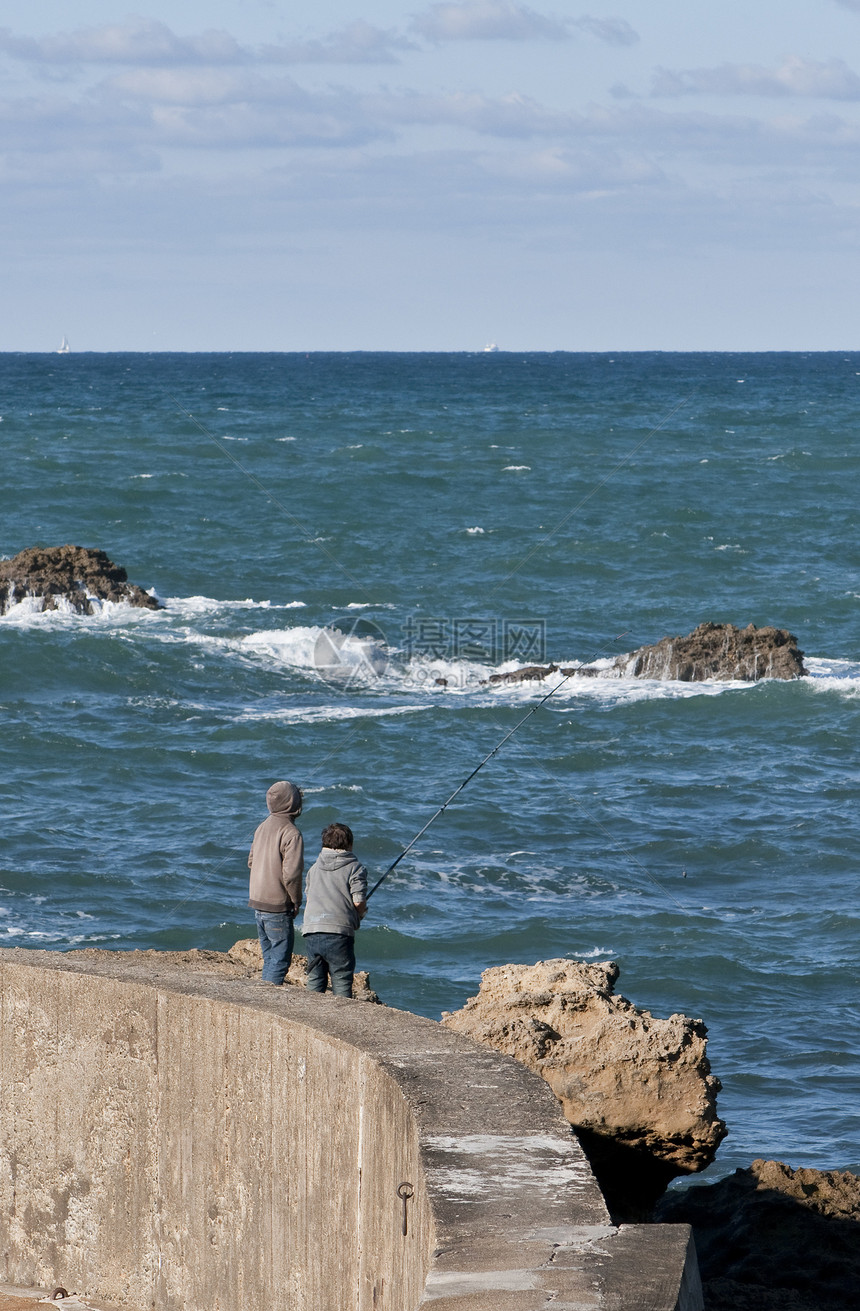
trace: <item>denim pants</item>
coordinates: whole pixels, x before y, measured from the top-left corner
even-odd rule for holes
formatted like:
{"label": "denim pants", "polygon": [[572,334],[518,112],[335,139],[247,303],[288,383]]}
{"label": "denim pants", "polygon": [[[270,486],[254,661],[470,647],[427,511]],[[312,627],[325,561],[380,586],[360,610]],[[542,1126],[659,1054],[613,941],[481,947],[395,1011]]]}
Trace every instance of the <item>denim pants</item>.
{"label": "denim pants", "polygon": [[256,924],[263,957],[262,981],[282,986],[291,962],[294,939],[294,926],[293,919],[289,914],[255,911]]}
{"label": "denim pants", "polygon": [[324,992],[330,975],[333,995],[352,998],[353,975],[355,967],[354,939],[350,934],[312,933],[302,935],[307,948],[307,991]]}

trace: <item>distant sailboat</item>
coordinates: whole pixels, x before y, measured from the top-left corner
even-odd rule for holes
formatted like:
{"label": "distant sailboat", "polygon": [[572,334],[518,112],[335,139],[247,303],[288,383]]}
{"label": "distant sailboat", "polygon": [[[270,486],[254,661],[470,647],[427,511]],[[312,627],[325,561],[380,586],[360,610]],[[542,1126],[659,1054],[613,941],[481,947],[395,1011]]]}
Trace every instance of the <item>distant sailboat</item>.
{"label": "distant sailboat", "polygon": [[59,354],[65,354],[70,353],[71,349],[67,337],[63,334],[62,342],[57,352]]}

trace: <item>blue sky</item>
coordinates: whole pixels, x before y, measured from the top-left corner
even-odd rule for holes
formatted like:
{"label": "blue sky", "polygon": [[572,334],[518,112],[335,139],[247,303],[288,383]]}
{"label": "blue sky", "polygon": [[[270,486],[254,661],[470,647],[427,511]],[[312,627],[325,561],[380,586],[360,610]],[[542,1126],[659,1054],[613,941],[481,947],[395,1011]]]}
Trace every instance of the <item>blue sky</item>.
{"label": "blue sky", "polygon": [[492,340],[503,349],[860,349],[857,303],[860,148],[860,0],[722,0],[625,0],[527,5],[505,0],[397,4],[389,0],[320,0],[311,12],[259,0],[143,4],[135,11],[99,0],[7,2],[0,25],[3,202],[0,224],[4,295],[0,350],[50,350],[67,334],[75,350],[479,349]]}

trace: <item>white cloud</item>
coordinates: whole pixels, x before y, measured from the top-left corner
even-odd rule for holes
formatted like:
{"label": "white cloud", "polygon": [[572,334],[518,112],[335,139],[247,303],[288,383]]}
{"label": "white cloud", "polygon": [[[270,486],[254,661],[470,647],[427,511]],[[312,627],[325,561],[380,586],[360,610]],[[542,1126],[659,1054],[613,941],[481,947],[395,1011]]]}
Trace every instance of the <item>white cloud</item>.
{"label": "white cloud", "polygon": [[722,96],[729,95],[787,96],[849,100],[860,100],[860,78],[843,60],[834,58],[820,63],[790,55],[778,69],[769,69],[755,65],[726,64],[719,67],[676,71],[658,69],[654,77],[651,92],[652,96],[663,97],[703,94]]}
{"label": "white cloud", "polygon": [[600,19],[587,15],[573,21],[574,26],[595,36],[608,44],[618,46],[628,46],[638,43],[640,39],[639,35],[626,20],[617,18]]}
{"label": "white cloud", "polygon": [[163,23],[158,20],[132,17],[124,22],[38,38],[15,36],[8,28],[0,29],[0,49],[16,58],[43,63],[104,63],[165,64],[183,62],[234,63],[245,57],[241,48],[232,36],[222,31],[210,30],[188,38],[179,38]]}
{"label": "white cloud", "polygon": [[144,102],[148,104],[169,104],[183,107],[289,101],[304,94],[291,79],[266,80],[244,73],[227,72],[219,69],[156,69],[133,70],[119,74],[103,83],[100,88],[102,95],[117,96],[123,100]]}
{"label": "white cloud", "polygon": [[212,30],[188,37],[179,37],[164,23],[156,20],[131,17],[124,22],[37,38],[16,35],[7,28],[0,29],[0,50],[16,59],[43,65],[113,64],[139,66],[207,65],[325,63],[367,64],[396,62],[397,53],[415,48],[414,43],[393,31],[384,31],[360,19],[319,39],[265,45],[255,48],[241,45],[227,32]]}
{"label": "white cloud", "polygon": [[262,61],[291,63],[396,63],[398,53],[416,48],[413,42],[391,30],[382,30],[359,18],[343,28],[320,39],[289,43],[280,46],[268,45],[260,48],[259,56]]}
{"label": "white cloud", "polygon": [[514,137],[563,136],[573,130],[577,120],[576,116],[548,109],[532,99],[515,93],[496,98],[488,97],[479,93],[456,92],[446,95],[407,93],[363,98],[363,106],[376,120],[394,125],[449,126],[470,130],[481,135],[502,138]]}
{"label": "white cloud", "polygon": [[569,36],[567,22],[544,16],[525,6],[514,3],[510,0],[467,0],[466,3],[434,3],[429,9],[414,17],[412,27],[426,38],[436,41],[477,40],[495,39],[521,41],[538,38],[563,40]]}

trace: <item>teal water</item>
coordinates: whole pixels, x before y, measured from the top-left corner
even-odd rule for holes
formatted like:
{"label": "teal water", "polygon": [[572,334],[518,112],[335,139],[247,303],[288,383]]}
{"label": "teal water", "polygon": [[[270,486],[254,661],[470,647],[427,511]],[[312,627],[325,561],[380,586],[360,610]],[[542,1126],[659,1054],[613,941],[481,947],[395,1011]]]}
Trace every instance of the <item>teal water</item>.
{"label": "teal water", "polygon": [[[546,687],[483,685],[489,673],[539,659],[594,661],[712,620],[790,627],[806,653],[809,677],[793,683],[690,685],[599,679],[567,684],[478,775],[378,891],[358,941],[359,957],[385,1001],[433,1016],[464,1003],[488,965],[558,956],[619,961],[623,993],[662,1016],[677,1010],[705,1018],[729,1135],[711,1172],[723,1173],[760,1155],[823,1168],[860,1168],[857,937],[860,540],[858,533],[860,354],[0,355],[0,552],[72,542],[101,548],[166,603],[158,614],[109,606],[93,617],[36,613],[25,601],[0,621],[1,796],[0,943],[20,946],[223,947],[252,932],[244,857],[270,781],[289,776],[306,790],[303,830],[312,856],[323,824],[339,817],[354,827],[357,852],[379,873]],[[325,635],[333,626],[348,636],[334,656]]]}

